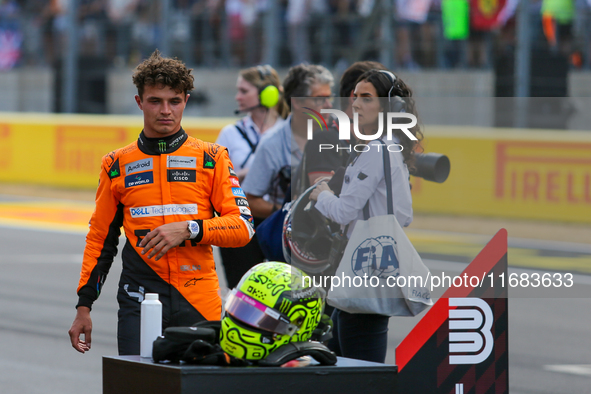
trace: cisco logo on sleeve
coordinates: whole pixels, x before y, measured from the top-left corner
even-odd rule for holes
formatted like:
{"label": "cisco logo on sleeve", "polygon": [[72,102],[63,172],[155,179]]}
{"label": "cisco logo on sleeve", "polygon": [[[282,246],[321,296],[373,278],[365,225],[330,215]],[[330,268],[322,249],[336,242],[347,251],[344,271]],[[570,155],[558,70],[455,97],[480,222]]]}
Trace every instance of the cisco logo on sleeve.
{"label": "cisco logo on sleeve", "polygon": [[126,172],[127,175],[138,172],[142,171],[151,170],[153,169],[153,159],[151,158],[146,158],[148,159],[144,159],[130,163],[125,166]]}
{"label": "cisco logo on sleeve", "polygon": [[158,205],[139,207],[134,207],[130,208],[130,213],[132,218],[148,217],[159,216],[182,215],[194,215],[198,213],[197,204],[170,204],[168,205]]}

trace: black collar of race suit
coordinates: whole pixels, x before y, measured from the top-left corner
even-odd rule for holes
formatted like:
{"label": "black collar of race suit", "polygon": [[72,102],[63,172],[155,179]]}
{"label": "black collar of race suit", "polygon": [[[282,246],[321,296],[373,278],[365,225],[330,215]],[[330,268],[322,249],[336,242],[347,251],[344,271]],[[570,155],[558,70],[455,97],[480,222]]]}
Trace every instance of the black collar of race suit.
{"label": "black collar of race suit", "polygon": [[168,154],[175,151],[187,140],[188,136],[181,126],[179,131],[173,135],[162,138],[150,138],[146,137],[144,131],[141,132],[138,139],[138,147],[144,154],[153,155]]}

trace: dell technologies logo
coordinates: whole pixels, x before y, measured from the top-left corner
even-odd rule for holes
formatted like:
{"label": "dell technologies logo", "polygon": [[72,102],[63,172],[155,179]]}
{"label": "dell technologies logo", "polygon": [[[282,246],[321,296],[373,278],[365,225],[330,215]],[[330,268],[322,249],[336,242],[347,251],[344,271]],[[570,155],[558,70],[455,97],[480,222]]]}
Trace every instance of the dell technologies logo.
{"label": "dell technologies logo", "polygon": [[159,205],[139,207],[130,207],[130,213],[132,218],[160,216],[183,215],[194,215],[198,213],[197,204],[169,204],[167,205]]}

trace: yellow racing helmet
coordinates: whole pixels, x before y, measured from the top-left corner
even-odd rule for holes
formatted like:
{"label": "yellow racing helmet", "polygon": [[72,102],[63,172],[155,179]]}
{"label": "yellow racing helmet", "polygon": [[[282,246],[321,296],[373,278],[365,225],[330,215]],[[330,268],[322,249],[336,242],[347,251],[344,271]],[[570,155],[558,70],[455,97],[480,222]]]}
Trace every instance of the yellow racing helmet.
{"label": "yellow racing helmet", "polygon": [[301,342],[309,340],[321,319],[325,304],[325,290],[313,286],[312,278],[302,271],[285,263],[277,262],[265,262],[252,267],[242,278],[236,288],[232,290],[225,303],[225,313],[221,323],[220,344],[225,352],[235,357],[250,360],[261,360],[281,346],[290,342]]}

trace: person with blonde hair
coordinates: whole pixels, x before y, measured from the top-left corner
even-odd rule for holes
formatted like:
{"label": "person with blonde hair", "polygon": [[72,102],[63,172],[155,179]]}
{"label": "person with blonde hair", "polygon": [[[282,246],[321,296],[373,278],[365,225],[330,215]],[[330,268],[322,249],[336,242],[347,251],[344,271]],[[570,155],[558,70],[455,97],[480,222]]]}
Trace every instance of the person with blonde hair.
{"label": "person with blonde hair", "polygon": [[[239,182],[244,179],[253,161],[255,150],[262,136],[281,124],[289,114],[289,108],[283,97],[283,89],[277,72],[269,65],[260,65],[240,70],[236,85],[237,91],[235,97],[238,107],[235,114],[246,113],[246,115],[234,124],[227,125],[221,130],[216,143],[227,148]],[[244,273],[253,266],[263,261],[264,257],[255,235],[251,241],[246,246],[239,248],[221,248],[220,251],[229,289],[235,287]],[[248,203],[244,198],[240,210],[251,215]],[[255,217],[255,227],[259,222]]]}
{"label": "person with blonde hair", "polygon": [[246,113],[246,115],[235,123],[225,126],[220,132],[216,141],[220,145],[225,146],[228,150],[236,172],[240,181],[243,180],[254,157],[254,152],[263,134],[282,122],[289,114],[289,108],[283,98],[281,82],[276,71],[269,65],[261,65],[240,70],[236,85],[237,91],[235,97],[238,107],[234,114]]}

